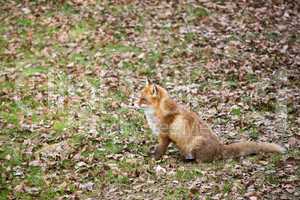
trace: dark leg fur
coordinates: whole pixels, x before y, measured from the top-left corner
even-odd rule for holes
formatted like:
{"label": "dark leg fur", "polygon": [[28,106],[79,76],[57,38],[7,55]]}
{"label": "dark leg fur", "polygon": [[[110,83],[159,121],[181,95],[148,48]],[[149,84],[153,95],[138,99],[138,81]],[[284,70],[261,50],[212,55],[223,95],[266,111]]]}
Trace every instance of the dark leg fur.
{"label": "dark leg fur", "polygon": [[159,139],[159,143],[156,147],[155,151],[154,156],[156,160],[160,159],[165,153],[169,144],[170,144],[170,139],[168,137],[161,135],[159,135],[158,141]]}

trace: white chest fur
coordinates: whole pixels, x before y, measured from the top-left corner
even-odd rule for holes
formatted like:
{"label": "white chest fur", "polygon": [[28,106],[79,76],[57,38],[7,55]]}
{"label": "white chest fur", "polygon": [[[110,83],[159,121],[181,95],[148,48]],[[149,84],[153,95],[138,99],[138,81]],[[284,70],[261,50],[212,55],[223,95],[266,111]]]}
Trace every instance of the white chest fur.
{"label": "white chest fur", "polygon": [[155,115],[155,113],[154,109],[150,108],[145,108],[144,111],[148,124],[152,131],[152,132],[154,135],[158,135],[159,133],[158,119],[157,118]]}

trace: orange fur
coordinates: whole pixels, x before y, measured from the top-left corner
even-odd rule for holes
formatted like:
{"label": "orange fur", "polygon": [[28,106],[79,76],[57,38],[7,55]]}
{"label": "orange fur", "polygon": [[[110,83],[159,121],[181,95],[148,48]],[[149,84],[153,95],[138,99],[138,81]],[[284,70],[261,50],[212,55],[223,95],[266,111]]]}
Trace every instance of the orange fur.
{"label": "orange fur", "polygon": [[273,152],[284,153],[284,148],[276,144],[270,143],[242,142],[226,145],[222,144],[217,137],[206,123],[200,119],[196,113],[187,110],[178,105],[175,101],[171,99],[166,90],[160,86],[148,82],[141,92],[141,96],[139,100],[139,106],[145,109],[145,113],[149,124],[155,132],[158,132],[158,144],[155,151],[155,158],[158,159],[166,152],[168,145],[172,142],[178,147],[183,156],[187,159],[195,159],[198,161],[210,161],[218,159],[241,156],[263,152]]}

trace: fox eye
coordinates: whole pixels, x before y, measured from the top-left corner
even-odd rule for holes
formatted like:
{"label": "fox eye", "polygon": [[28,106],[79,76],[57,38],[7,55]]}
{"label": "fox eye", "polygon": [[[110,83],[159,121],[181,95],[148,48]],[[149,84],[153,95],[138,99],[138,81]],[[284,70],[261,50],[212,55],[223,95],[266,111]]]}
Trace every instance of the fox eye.
{"label": "fox eye", "polygon": [[146,103],[147,102],[148,102],[146,98],[144,96],[143,98],[142,96],[141,101]]}

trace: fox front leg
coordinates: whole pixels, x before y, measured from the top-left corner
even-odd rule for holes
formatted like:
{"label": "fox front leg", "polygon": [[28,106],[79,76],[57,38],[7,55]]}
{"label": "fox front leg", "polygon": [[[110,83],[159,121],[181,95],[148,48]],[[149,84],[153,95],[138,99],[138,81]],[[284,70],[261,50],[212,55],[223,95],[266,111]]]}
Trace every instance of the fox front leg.
{"label": "fox front leg", "polygon": [[170,144],[170,140],[167,136],[163,134],[159,134],[158,139],[158,144],[155,149],[154,156],[155,159],[157,160],[161,158],[165,153],[167,149],[169,144]]}

